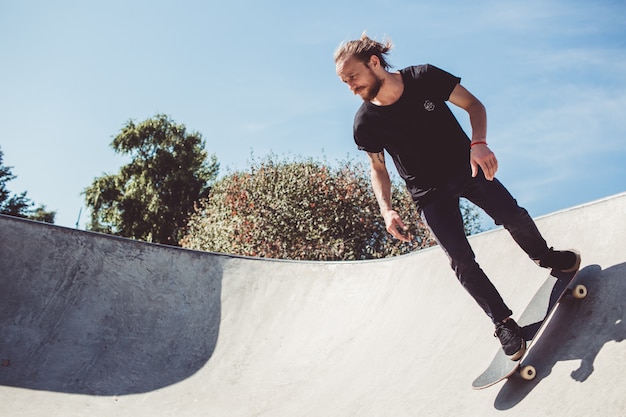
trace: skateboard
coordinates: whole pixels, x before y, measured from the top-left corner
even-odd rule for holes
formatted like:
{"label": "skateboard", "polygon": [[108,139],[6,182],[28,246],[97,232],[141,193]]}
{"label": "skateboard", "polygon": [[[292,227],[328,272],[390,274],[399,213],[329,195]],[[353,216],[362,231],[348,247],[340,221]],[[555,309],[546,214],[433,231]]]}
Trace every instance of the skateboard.
{"label": "skateboard", "polygon": [[524,361],[532,344],[540,338],[542,331],[553,313],[565,296],[570,295],[577,299],[585,298],[587,294],[587,288],[581,284],[572,286],[577,274],[578,270],[568,273],[552,270],[549,276],[531,300],[517,321],[522,330],[522,334],[527,343],[526,352],[517,362],[508,358],[500,348],[488,368],[472,382],[473,389],[484,389],[512,376],[517,371],[524,380],[532,380],[536,375],[536,370],[531,363],[527,365]]}

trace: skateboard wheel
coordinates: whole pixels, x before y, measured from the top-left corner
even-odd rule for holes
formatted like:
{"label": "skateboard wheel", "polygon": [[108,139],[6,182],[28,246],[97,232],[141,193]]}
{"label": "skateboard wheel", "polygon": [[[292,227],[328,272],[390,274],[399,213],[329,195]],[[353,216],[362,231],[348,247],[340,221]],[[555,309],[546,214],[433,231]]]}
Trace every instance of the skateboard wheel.
{"label": "skateboard wheel", "polygon": [[572,290],[572,294],[574,298],[581,299],[585,298],[587,295],[587,289],[584,285],[580,284],[575,286]]}
{"label": "skateboard wheel", "polygon": [[526,365],[520,370],[520,374],[523,379],[528,381],[533,380],[536,376],[536,369],[531,365]]}

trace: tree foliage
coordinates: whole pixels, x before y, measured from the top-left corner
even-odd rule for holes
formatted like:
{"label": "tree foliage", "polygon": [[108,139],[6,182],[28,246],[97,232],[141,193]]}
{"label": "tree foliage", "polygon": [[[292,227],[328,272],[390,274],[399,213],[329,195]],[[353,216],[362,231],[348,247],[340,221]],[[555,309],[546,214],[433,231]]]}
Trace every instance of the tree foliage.
{"label": "tree foliage", "polygon": [[157,115],[138,124],[129,120],[111,144],[115,152],[130,156],[131,162],[121,168],[117,174],[105,175],[94,180],[91,186],[84,191],[87,206],[91,209],[91,230],[159,243],[175,245],[182,236],[189,215],[196,201],[207,196],[212,182],[218,174],[219,166],[214,155],[209,156],[204,148],[205,143],[199,133],[189,133],[184,125],[177,124],[165,115]]}
{"label": "tree foliage", "polygon": [[415,238],[411,243],[403,243],[392,238],[387,232],[370,184],[369,170],[363,163],[343,162],[332,168],[319,161],[309,159],[302,161],[277,160],[276,156],[271,155],[259,163],[253,161],[249,171],[234,172],[224,177],[214,185],[208,198],[202,201],[188,223],[188,232],[181,245],[187,248],[243,255],[285,259],[314,260],[357,260],[379,258],[402,254],[435,244],[417,216],[415,208],[404,186],[398,182],[393,183],[394,208],[412,225],[410,231]]}
{"label": "tree foliage", "polygon": [[11,195],[11,191],[7,187],[8,182],[16,178],[16,176],[12,174],[11,167],[3,165],[3,153],[0,149],[0,214],[2,214],[31,219],[50,223],[54,223],[56,213],[53,211],[47,211],[43,204],[33,209],[34,203],[27,196],[27,192],[25,191],[19,194],[15,194]]}

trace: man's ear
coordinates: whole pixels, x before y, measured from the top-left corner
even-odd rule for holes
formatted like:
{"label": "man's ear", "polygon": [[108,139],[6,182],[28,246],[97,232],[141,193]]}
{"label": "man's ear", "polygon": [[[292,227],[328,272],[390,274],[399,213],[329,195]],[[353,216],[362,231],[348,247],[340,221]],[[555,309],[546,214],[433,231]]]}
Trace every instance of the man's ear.
{"label": "man's ear", "polygon": [[369,67],[370,65],[370,68],[374,69],[380,66],[380,62],[379,58],[375,55],[371,55],[368,64]]}

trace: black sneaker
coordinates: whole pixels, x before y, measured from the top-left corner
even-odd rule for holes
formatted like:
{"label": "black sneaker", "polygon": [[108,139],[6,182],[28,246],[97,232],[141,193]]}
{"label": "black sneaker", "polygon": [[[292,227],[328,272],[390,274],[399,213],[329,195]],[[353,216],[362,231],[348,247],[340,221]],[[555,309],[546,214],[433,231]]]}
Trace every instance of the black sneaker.
{"label": "black sneaker", "polygon": [[543,258],[537,262],[539,266],[556,270],[561,271],[566,273],[575,271],[579,269],[581,261],[581,256],[576,250],[557,251],[552,248],[550,248],[548,253]]}
{"label": "black sneaker", "polygon": [[513,361],[519,360],[523,355],[526,349],[526,343],[521,334],[521,329],[514,320],[509,319],[504,322],[501,322],[496,325],[494,336],[498,338],[506,355]]}

